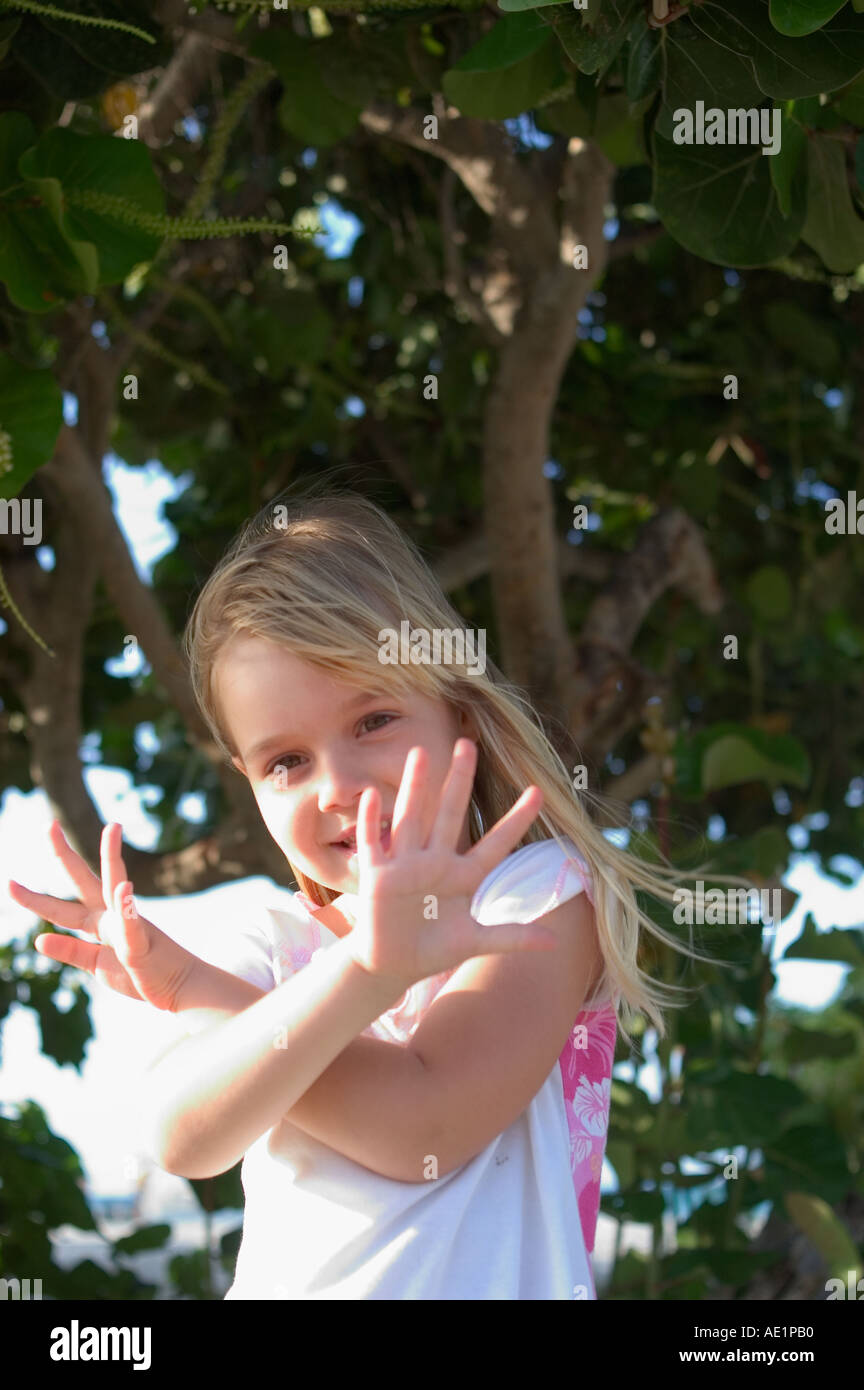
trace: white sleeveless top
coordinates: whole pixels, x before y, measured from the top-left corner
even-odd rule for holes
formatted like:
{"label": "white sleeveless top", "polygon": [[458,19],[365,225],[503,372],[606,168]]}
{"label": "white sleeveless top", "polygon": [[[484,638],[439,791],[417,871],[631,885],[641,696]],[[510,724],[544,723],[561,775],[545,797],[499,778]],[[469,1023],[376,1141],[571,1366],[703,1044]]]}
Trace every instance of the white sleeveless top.
{"label": "white sleeveless top", "polygon": [[[377,1175],[282,1119],[248,1149],[241,1167],[245,1206],[242,1240],[227,1300],[565,1300],[597,1298],[589,1252],[593,1251],[617,1025],[615,1009],[607,994],[587,1011],[574,1010],[574,1028],[554,1068],[519,1118],[463,1166],[433,1181],[401,1182]],[[567,856],[553,839],[517,849],[486,877],[472,900],[472,916],[482,924],[534,921],[584,889],[594,901],[587,867],[570,841]],[[307,907],[308,899],[295,892],[296,911],[266,908],[238,934],[210,944],[207,959],[269,991],[338,939]],[[364,1035],[406,1042],[452,971],[416,983],[396,1005],[364,1030]],[[350,913],[353,894],[338,900]]]}

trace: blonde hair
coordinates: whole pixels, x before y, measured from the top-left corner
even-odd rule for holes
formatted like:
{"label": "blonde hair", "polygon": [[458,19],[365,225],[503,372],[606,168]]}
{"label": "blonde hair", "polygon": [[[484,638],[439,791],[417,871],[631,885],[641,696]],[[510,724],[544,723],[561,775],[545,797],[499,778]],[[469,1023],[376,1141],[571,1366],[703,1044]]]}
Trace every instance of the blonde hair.
{"label": "blonde hair", "polygon": [[[244,633],[283,645],[294,655],[357,688],[378,688],[382,679],[379,632],[408,620],[412,629],[467,631],[414,543],[376,503],[352,491],[319,491],[314,483],[298,496],[279,495],[242,527],[197,597],[183,637],[195,696],[207,725],[227,759],[238,756],[221,718],[211,680],[218,653],[235,634]],[[591,998],[611,997],[621,1029],[628,1034],[639,1011],[647,1015],[661,1039],[667,1035],[661,1008],[683,1006],[670,993],[680,987],[659,984],[639,967],[640,926],[675,950],[715,965],[726,963],[698,953],[689,947],[654,923],[637,902],[637,890],[672,904],[683,873],[668,862],[650,864],[610,842],[590,817],[589,804],[612,806],[608,799],[586,790],[574,791],[565,764],[552,745],[527,697],[487,658],[484,673],[468,673],[466,662],[388,665],[386,678],[402,693],[418,692],[469,714],[478,730],[478,758],[473,798],[486,829],[492,828],[531,783],[543,790],[543,807],[517,847],[552,838],[572,860],[563,838],[572,841],[591,870],[597,931],[605,967]],[[339,895],[290,866],[301,891],[322,907]],[[743,883],[747,880],[715,874],[712,881]],[[704,865],[683,876],[690,879],[706,870]],[[471,823],[471,844],[480,837]]]}

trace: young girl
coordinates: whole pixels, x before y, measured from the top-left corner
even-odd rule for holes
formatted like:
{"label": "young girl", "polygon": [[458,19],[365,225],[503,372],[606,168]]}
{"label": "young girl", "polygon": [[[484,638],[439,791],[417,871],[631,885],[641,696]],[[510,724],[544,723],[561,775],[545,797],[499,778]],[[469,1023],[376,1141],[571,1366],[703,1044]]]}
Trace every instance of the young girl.
{"label": "young girl", "polygon": [[[53,844],[83,894],[80,907],[13,886],[16,899],[57,924],[97,934],[101,945],[48,934],[36,942],[44,954],[94,973],[117,990],[178,1014],[186,1034],[149,1070],[143,1102],[153,1117],[153,1149],[162,1167],[188,1177],[214,1176],[243,1159],[244,1229],[229,1299],[595,1299],[592,1263],[618,1019],[625,1031],[640,1009],[664,1037],[661,1005],[674,1002],[637,965],[640,925],[689,956],[697,954],[654,925],[637,904],[636,889],[673,901],[675,870],[649,866],[609,842],[596,826],[531,708],[490,661],[479,671],[455,642],[437,647],[445,659],[423,661],[422,635],[466,632],[419,553],[378,506],[354,494],[330,494],[271,504],[243,529],[198,596],[185,637],[195,695],[218,745],[248,782],[265,823],[299,885],[290,910],[269,908],[220,938],[196,940],[190,952],[138,915],[122,861],[119,826],[103,834],[101,883],[52,827]],[[389,637],[410,630],[414,659],[393,665]]]}

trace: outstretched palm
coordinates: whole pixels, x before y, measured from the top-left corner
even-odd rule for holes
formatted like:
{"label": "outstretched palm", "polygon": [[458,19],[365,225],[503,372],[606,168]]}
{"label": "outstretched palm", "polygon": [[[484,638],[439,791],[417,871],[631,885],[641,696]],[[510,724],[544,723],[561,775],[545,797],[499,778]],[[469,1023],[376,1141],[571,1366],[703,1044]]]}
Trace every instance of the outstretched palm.
{"label": "outstretched palm", "polygon": [[78,888],[82,899],[77,903],[34,892],[11,880],[8,886],[13,899],[56,925],[93,935],[95,942],[46,932],[36,938],[36,949],[46,957],[83,970],[124,996],[145,1001],[162,1010],[175,1011],[181,989],[198,959],[137,913],[121,852],[122,834],[120,825],[110,823],[103,831],[101,846],[101,880],[71,848],[56,820],[50,828],[51,845]]}
{"label": "outstretched palm", "polygon": [[427,755],[419,746],[409,752],[392,818],[390,847],[385,851],[380,844],[380,799],[377,790],[367,788],[360,802],[357,826],[359,877],[359,916],[350,938],[352,955],[369,973],[409,984],[452,968],[475,956],[557,947],[557,939],[550,930],[530,924],[481,925],[470,915],[471,900],[482,881],[516,846],[540,811],[543,793],[531,786],[507,813],[464,855],[456,850],[470,799],[476,764],[476,744],[461,738],[455,745],[451,767],[430,832],[424,842],[423,822],[428,818]]}

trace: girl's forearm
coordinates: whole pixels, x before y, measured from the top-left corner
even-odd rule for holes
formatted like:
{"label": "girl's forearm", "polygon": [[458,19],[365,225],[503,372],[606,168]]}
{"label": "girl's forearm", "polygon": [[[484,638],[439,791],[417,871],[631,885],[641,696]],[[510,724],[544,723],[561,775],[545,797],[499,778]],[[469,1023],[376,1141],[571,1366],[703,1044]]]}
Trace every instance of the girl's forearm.
{"label": "girl's forearm", "polygon": [[181,1016],[184,1027],[192,1026],[194,1030],[222,1022],[238,1013],[264,996],[265,992],[253,984],[196,957],[190,976],[183,988],[182,995],[175,1012]]}
{"label": "girl's forearm", "polygon": [[[212,992],[197,1005],[213,1014],[214,988],[219,990],[216,1012],[231,1013],[202,1034],[182,1040],[145,1078],[148,1090],[145,1102],[153,1123],[153,1155],[165,1170],[190,1178],[211,1177],[232,1167],[253,1143],[285,1114],[350,1042],[399,999],[404,991],[368,975],[353,959],[344,940],[323,951],[302,970],[266,994],[220,970],[208,979]],[[190,993],[189,1009],[195,1009],[196,997]],[[259,997],[243,1005],[253,992]]]}

